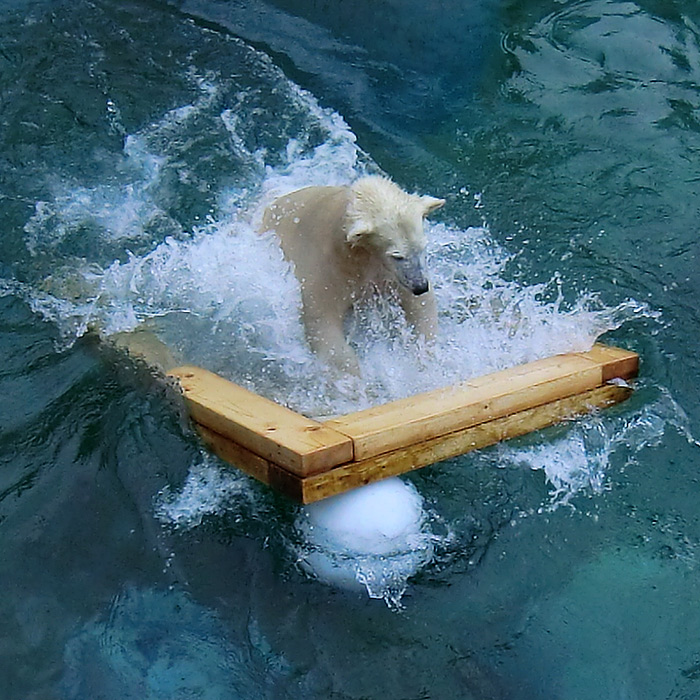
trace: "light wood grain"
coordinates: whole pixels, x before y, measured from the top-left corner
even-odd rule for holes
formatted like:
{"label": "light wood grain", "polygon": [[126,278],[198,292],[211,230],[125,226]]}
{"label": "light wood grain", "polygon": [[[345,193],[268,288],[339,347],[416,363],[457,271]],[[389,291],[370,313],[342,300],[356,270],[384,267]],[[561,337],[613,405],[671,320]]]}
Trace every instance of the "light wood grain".
{"label": "light wood grain", "polygon": [[179,367],[169,373],[179,380],[191,415],[204,441],[215,454],[297,501],[307,503],[505,440],[625,399],[631,392],[630,387],[606,383],[615,378],[630,379],[637,374],[639,359],[635,353],[597,344],[592,350],[544,359],[441,389],[319,423],[274,403],[199,367]]}
{"label": "light wood grain", "polygon": [[601,365],[602,369],[602,381],[607,382],[615,378],[618,378],[626,380],[637,376],[639,365],[639,355],[635,352],[612,346],[608,346],[601,344],[595,344],[591,350],[587,352],[577,354]]}
{"label": "light wood grain", "polygon": [[630,376],[636,373],[635,353],[597,346],[591,352],[555,356],[463,382],[454,386],[414,396],[327,421],[326,425],[352,438],[356,461],[429,440],[441,435],[586,391],[600,386],[612,376]]}
{"label": "light wood grain", "polygon": [[259,481],[269,485],[271,481],[270,471],[276,467],[274,464],[227,438],[200,424],[195,424],[197,431],[208,448],[224,461],[237,467]]}
{"label": "light wood grain", "polygon": [[633,392],[631,388],[612,385],[607,385],[585,392],[489,421],[429,440],[367,459],[358,461],[300,480],[301,502],[310,503],[389,477],[394,476],[509,439],[519,436],[624,400]]}
{"label": "light wood grain", "polygon": [[352,460],[353,456],[352,440],[329,427],[305,417],[261,396],[257,395],[202,368],[186,366],[172,369],[168,374],[179,380],[191,416],[193,420],[256,454],[300,476],[306,476]]}
{"label": "light wood grain", "polygon": [[350,463],[316,475],[300,477],[201,425],[197,425],[197,429],[206,444],[217,456],[299,503],[311,503],[392,476],[398,475],[478,449],[486,447],[622,401],[630,395],[632,388],[606,385],[589,391],[493,420],[421,443],[368,459]]}
{"label": "light wood grain", "polygon": [[297,475],[265,459],[223,436],[199,424],[195,424],[197,431],[208,448],[221,459],[251,476],[257,480],[271,487],[297,502],[303,502],[303,488],[304,478]]}

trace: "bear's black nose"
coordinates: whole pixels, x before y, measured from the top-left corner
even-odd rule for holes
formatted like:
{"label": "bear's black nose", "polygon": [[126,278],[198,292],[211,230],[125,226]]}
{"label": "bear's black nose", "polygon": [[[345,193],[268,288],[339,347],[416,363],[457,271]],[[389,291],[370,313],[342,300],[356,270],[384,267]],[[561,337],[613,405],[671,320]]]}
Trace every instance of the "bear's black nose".
{"label": "bear's black nose", "polygon": [[429,291],[429,281],[425,281],[413,286],[412,291],[414,295],[418,296],[423,294]]}

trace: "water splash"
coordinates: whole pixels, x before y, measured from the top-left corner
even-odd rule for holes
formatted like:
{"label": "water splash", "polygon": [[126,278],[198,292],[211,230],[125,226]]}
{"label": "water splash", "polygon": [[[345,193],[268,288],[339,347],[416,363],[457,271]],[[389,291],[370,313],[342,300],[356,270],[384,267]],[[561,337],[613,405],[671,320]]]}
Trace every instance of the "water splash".
{"label": "water splash", "polygon": [[641,452],[660,444],[667,430],[673,430],[684,436],[689,443],[697,445],[697,441],[691,434],[687,417],[676,401],[665,390],[660,390],[658,398],[647,403],[638,411],[615,416],[595,414],[572,425],[562,437],[541,445],[516,450],[504,447],[499,451],[502,466],[513,465],[527,467],[535,471],[542,471],[550,488],[548,510],[564,505],[573,506],[572,499],[580,493],[599,494],[605,489],[610,464],[620,458],[624,468],[633,464]]}
{"label": "water splash", "polygon": [[157,495],[154,501],[155,516],[163,523],[182,530],[188,530],[199,526],[206,517],[232,511],[251,507],[253,498],[249,480],[243,473],[233,469],[223,469],[212,456],[203,453],[197,461],[192,464],[185,482],[180,489],[175,490],[168,486],[164,487]]}
{"label": "water splash", "polygon": [[[30,304],[58,324],[67,343],[91,327],[106,335],[127,331],[145,323],[185,362],[201,365],[306,414],[318,416],[348,412],[565,351],[588,349],[601,334],[650,311],[633,300],[610,309],[593,296],[582,296],[571,305],[565,304],[556,279],[548,285],[521,285],[507,279],[504,271],[511,258],[484,227],[463,229],[440,223],[428,223],[428,258],[440,311],[440,331],[433,347],[415,342],[393,300],[380,297],[359,311],[349,329],[350,341],[358,352],[363,378],[341,380],[310,353],[301,327],[299,286],[273,237],[256,233],[265,205],[280,193],[309,185],[345,183],[375,167],[358,149],[353,132],[337,113],[321,108],[310,95],[277,76],[275,86],[284,85],[284,104],[291,123],[282,139],[262,140],[250,123],[266,106],[259,90],[237,90],[208,76],[191,75],[200,95],[194,103],[175,108],[137,134],[125,136],[124,151],[117,159],[114,179],[88,188],[81,186],[59,192],[52,203],[40,202],[25,229],[31,250],[59,253],[78,236],[83,243],[31,291]],[[203,124],[224,136],[239,173],[235,186],[223,179],[217,192],[205,196],[218,204],[205,218],[184,230],[171,200],[179,200],[181,182],[199,182],[193,171],[206,150],[200,131]],[[117,256],[101,261],[117,245]],[[100,254],[86,256],[92,244]]]}
{"label": "water splash", "polygon": [[26,246],[32,255],[50,251],[65,253],[66,244],[73,247],[73,254],[94,253],[96,246],[115,254],[127,247],[148,245],[154,236],[181,234],[181,229],[177,222],[169,216],[160,201],[157,187],[166,159],[149,151],[142,135],[130,135],[126,138],[122,157],[115,162],[118,174],[109,181],[90,186],[55,184],[53,201],[40,201],[35,204],[35,213],[24,226]]}

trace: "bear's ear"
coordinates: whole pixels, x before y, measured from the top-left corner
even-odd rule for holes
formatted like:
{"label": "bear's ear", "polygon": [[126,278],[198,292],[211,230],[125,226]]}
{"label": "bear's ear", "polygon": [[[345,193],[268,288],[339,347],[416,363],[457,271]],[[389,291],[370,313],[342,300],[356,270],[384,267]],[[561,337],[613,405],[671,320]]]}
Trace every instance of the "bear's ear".
{"label": "bear's ear", "polygon": [[430,196],[426,195],[420,197],[420,201],[423,208],[424,216],[427,216],[436,210],[440,208],[445,205],[446,201],[443,199],[437,198]]}
{"label": "bear's ear", "polygon": [[372,232],[372,228],[370,223],[364,219],[360,218],[357,218],[349,225],[346,236],[346,240],[349,245],[352,246],[359,244],[363,239],[369,236]]}

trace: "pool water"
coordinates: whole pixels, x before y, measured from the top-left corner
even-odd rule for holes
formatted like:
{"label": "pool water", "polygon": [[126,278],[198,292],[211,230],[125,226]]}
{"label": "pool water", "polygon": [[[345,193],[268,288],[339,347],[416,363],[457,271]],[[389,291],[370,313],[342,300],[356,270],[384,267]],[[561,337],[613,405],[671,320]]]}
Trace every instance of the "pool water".
{"label": "pool water", "polygon": [[[3,1],[0,28],[0,392],[1,698],[22,699],[436,698],[496,699],[700,698],[700,443],[699,354],[700,12],[690,3],[642,0],[304,3],[293,0]],[[176,390],[152,370],[113,348],[109,338],[145,327],[185,362],[197,363],[306,414],[320,416],[354,410],[560,352],[588,349],[597,339],[638,351],[643,361],[632,399],[604,412],[420,470],[403,478],[415,516],[401,551],[376,550],[370,562],[345,541],[333,555],[359,584],[341,587],[319,577],[312,564],[325,551],[309,528],[316,517],[207,454],[193,433]],[[364,307],[347,330],[360,359],[362,378],[341,380],[308,351],[299,322],[299,286],[271,236],[257,233],[264,206],[279,194],[312,184],[342,184],[372,172],[387,175],[406,189],[448,200],[427,224],[429,265],[441,317],[435,346],[415,344],[390,299]]]}

